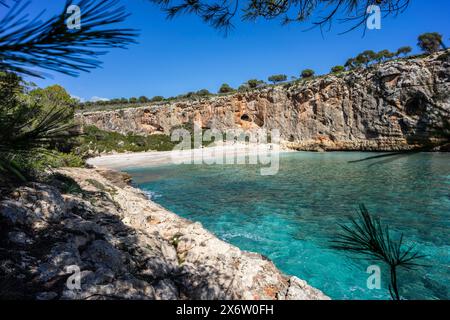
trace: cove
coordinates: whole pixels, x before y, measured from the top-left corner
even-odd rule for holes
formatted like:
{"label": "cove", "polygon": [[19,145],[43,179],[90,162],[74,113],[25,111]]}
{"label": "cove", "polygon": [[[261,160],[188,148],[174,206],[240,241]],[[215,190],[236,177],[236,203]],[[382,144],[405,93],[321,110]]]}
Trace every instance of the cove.
{"label": "cove", "polygon": [[400,270],[401,295],[405,299],[448,299],[450,284],[450,240],[449,236],[450,218],[450,154],[440,153],[424,153],[397,158],[393,161],[377,160],[349,163],[375,154],[353,152],[321,153],[296,152],[280,154],[280,172],[274,176],[261,176],[258,166],[240,165],[166,165],[141,169],[128,168],[124,170],[131,174],[136,184],[148,193],[152,200],[181,216],[201,223],[220,238],[245,250],[261,253],[269,258],[285,273],[298,276],[334,299],[389,299],[387,276],[387,271],[382,267],[381,290],[367,288],[367,269],[373,262],[351,257],[330,248],[329,241],[334,238],[339,230],[338,224],[353,216],[359,204],[364,204],[396,233],[404,233],[407,244],[415,244],[421,253],[427,255],[421,266],[414,270]]}

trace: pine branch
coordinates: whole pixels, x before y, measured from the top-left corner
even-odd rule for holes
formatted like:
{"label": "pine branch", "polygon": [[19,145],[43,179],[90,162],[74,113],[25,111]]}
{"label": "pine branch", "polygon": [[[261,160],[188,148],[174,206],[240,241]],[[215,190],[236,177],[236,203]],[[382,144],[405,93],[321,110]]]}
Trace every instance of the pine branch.
{"label": "pine branch", "polygon": [[9,8],[9,6],[7,2],[7,0],[0,0],[0,6],[3,6]]}
{"label": "pine branch", "polygon": [[66,3],[61,13],[44,21],[40,20],[41,14],[30,20],[27,14],[23,14],[31,2],[19,0],[12,5],[7,13],[0,21],[0,71],[12,72],[39,77],[44,77],[40,69],[54,71],[76,77],[81,72],[88,72],[92,69],[99,67],[101,63],[97,58],[105,54],[109,48],[124,48],[128,45],[135,42],[136,30],[126,28],[116,29],[110,26],[124,21],[127,16],[124,6],[118,6],[119,0],[79,0],[77,4],[81,10],[81,30],[69,30],[66,24],[67,9],[71,4],[69,0]]}
{"label": "pine branch", "polygon": [[383,227],[379,218],[373,217],[371,215],[365,206],[361,204],[358,220],[351,218],[349,225],[340,225],[342,232],[338,235],[336,239],[331,241],[331,248],[347,252],[353,254],[380,261],[388,265],[391,273],[391,283],[389,289],[392,297],[398,301],[400,298],[397,280],[397,267],[402,267],[410,269],[420,265],[415,261],[426,257],[416,252],[414,246],[404,247],[403,242],[403,233],[397,241],[391,238],[390,231],[388,226]]}
{"label": "pine branch", "polygon": [[313,28],[318,27],[322,30],[325,27],[331,28],[332,23],[337,17],[340,23],[351,23],[352,25],[346,32],[353,30],[365,24],[368,17],[367,8],[372,5],[379,5],[381,12],[384,16],[397,15],[403,12],[409,6],[410,0],[293,0],[228,0],[218,1],[211,3],[207,1],[195,0],[147,0],[158,5],[164,13],[165,12],[170,19],[183,14],[193,14],[198,16],[204,21],[215,28],[223,30],[227,30],[233,26],[232,21],[235,16],[240,15],[242,20],[254,20],[261,18],[268,20],[280,18],[283,24],[298,22],[302,23],[308,20],[316,13],[319,18],[311,22]]}

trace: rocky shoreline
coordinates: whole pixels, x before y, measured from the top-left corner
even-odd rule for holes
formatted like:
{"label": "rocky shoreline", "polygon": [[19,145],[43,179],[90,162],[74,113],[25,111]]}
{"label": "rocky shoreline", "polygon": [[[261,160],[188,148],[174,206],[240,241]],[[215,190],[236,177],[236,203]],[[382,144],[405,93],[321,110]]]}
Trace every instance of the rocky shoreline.
{"label": "rocky shoreline", "polygon": [[144,193],[130,185],[130,176],[112,170],[71,168],[54,171],[46,183],[33,183],[17,188],[0,202],[0,264],[1,297],[5,299],[37,299],[41,300],[64,299],[213,299],[297,300],[329,299],[326,295],[299,279],[282,274],[271,261],[259,254],[246,252],[218,239],[199,224],[182,218],[147,199]]}

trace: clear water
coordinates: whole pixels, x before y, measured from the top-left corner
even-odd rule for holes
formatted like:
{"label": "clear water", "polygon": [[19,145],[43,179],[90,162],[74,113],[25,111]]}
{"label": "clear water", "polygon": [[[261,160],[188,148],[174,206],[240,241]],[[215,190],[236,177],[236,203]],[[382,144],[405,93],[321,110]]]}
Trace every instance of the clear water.
{"label": "clear water", "polygon": [[378,214],[397,233],[403,232],[408,242],[416,244],[419,251],[428,256],[420,262],[426,265],[413,270],[400,269],[401,294],[404,299],[449,299],[450,277],[450,235],[450,154],[421,154],[404,157],[393,161],[352,163],[348,161],[366,158],[368,153],[286,153],[281,156],[280,171],[276,176],[261,176],[258,166],[240,165],[197,165],[163,166],[137,170],[129,169],[139,187],[152,193],[153,200],[181,216],[201,223],[220,238],[248,251],[258,252],[272,259],[283,272],[302,278],[334,299],[389,299],[388,286],[388,273],[382,268],[382,289],[367,289],[367,268],[372,262],[348,256],[329,247],[329,242],[339,232],[338,223],[355,214],[359,204],[365,204],[371,212]]}

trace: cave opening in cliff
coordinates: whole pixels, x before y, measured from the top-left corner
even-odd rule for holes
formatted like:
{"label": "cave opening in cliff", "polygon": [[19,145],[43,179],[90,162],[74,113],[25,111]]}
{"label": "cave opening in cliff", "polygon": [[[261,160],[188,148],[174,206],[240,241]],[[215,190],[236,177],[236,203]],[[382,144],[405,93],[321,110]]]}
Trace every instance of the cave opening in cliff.
{"label": "cave opening in cliff", "polygon": [[423,94],[419,93],[420,94],[417,94],[412,98],[407,101],[405,105],[405,111],[408,116],[420,116],[426,113],[427,107],[427,99]]}

